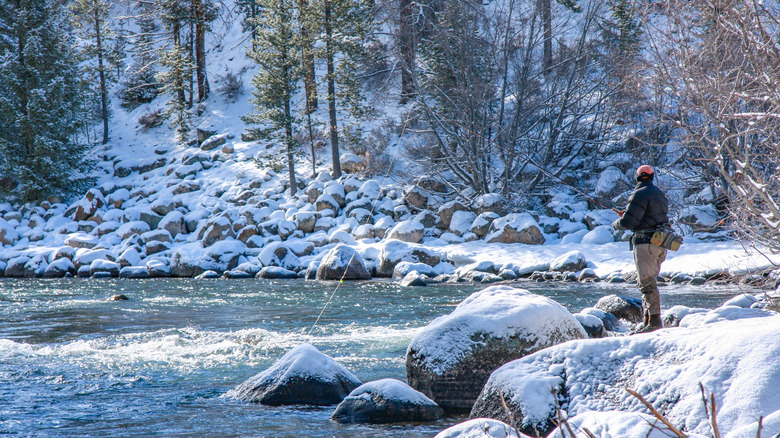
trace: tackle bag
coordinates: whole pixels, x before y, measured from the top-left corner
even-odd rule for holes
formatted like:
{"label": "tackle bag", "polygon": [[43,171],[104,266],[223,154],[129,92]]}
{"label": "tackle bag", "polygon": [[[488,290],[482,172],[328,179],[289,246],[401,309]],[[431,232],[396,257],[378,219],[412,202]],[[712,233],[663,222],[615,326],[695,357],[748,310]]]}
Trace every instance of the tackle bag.
{"label": "tackle bag", "polygon": [[668,250],[678,251],[683,242],[683,238],[677,234],[669,227],[664,227],[654,232],[651,238],[651,244],[664,248]]}

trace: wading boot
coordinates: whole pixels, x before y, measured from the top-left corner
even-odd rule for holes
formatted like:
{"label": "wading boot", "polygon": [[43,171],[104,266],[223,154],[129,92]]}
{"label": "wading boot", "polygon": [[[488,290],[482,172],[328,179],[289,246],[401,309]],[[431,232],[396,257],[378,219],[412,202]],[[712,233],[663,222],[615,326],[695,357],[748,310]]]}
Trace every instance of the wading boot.
{"label": "wading boot", "polygon": [[650,315],[648,323],[643,325],[635,331],[630,334],[636,334],[647,333],[655,331],[655,330],[663,328],[663,324],[660,315]]}
{"label": "wading boot", "polygon": [[642,331],[644,328],[649,326],[650,322],[650,315],[645,310],[643,313],[643,320],[641,324],[637,327],[635,329],[631,330],[629,334],[633,335]]}

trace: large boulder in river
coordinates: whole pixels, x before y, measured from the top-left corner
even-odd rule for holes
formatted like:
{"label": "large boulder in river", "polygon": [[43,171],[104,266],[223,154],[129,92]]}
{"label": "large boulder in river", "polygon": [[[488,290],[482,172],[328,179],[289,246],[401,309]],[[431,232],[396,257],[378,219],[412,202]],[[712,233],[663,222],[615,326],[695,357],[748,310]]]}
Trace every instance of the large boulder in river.
{"label": "large boulder in river", "polygon": [[534,294],[526,290],[502,286],[493,286],[473,294],[456,307],[452,313],[438,318],[421,330],[408,347],[406,358],[407,378],[411,386],[427,395],[448,412],[459,413],[469,412],[473,404],[491,373],[503,364],[556,344],[574,339],[587,338],[587,334],[575,317],[562,306],[551,299]]}
{"label": "large boulder in river", "polygon": [[328,252],[322,260],[317,270],[316,280],[370,280],[371,276],[365,265],[363,258],[358,254],[356,250],[346,245],[339,244]]}
{"label": "large boulder in river", "polygon": [[380,253],[378,261],[377,276],[388,277],[392,276],[396,265],[403,261],[414,263],[423,263],[430,266],[435,266],[439,264],[441,260],[441,256],[436,252],[421,245],[417,245],[404,242],[397,240],[390,240],[385,244]]}
{"label": "large boulder in river", "polygon": [[595,308],[611,314],[620,319],[626,320],[632,323],[638,323],[642,321],[643,317],[643,312],[641,299],[632,297],[613,295],[609,295],[601,298],[596,303]]}
{"label": "large boulder in river", "polygon": [[534,245],[540,245],[545,243],[545,239],[537,222],[529,213],[514,213],[494,220],[490,225],[488,234],[485,238],[486,243],[520,243]]}
{"label": "large boulder in river", "polygon": [[323,354],[310,344],[302,344],[291,350],[269,368],[227,392],[226,396],[261,404],[274,406],[300,404],[315,405],[331,405],[339,403],[353,390],[361,385],[360,381],[350,372],[331,358]]}
{"label": "large boulder in river", "polygon": [[340,423],[384,423],[433,421],[442,417],[443,411],[438,405],[423,394],[410,387],[405,383],[395,379],[384,379],[366,383],[352,391],[337,407],[330,418]]}

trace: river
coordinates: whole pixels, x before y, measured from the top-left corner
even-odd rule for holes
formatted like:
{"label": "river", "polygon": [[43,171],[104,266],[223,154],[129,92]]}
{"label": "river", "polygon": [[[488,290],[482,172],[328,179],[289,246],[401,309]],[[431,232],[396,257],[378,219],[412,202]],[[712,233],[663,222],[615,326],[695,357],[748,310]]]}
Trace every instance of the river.
{"label": "river", "polygon": [[[363,382],[384,378],[405,379],[404,352],[419,328],[447,312],[482,285],[452,284],[406,289],[388,281],[347,283],[301,281],[160,279],[140,280],[98,279],[22,280],[0,279],[0,434],[43,437],[115,436],[220,437],[240,436],[277,437],[430,437],[443,429],[464,419],[449,417],[432,424],[372,425],[340,425],[329,420],[334,407],[267,407],[221,397],[229,389],[271,365],[289,349],[304,342],[309,342],[353,372]],[[556,300],[573,312],[594,305],[600,296],[615,293],[639,297],[633,286],[598,283],[539,283],[524,281],[515,284]],[[678,304],[712,309],[743,290],[732,287],[701,286],[667,286],[662,288],[663,308]],[[108,300],[115,294],[126,294],[128,301]]]}

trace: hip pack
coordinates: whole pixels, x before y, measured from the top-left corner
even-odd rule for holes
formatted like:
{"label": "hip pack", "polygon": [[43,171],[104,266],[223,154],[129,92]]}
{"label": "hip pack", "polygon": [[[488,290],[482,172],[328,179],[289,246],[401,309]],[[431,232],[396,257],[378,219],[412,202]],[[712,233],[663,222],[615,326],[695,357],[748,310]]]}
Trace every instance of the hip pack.
{"label": "hip pack", "polygon": [[674,232],[669,226],[656,230],[652,235],[650,243],[668,250],[678,251],[683,242],[683,238]]}

